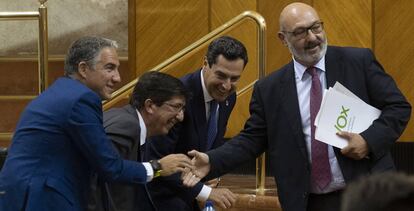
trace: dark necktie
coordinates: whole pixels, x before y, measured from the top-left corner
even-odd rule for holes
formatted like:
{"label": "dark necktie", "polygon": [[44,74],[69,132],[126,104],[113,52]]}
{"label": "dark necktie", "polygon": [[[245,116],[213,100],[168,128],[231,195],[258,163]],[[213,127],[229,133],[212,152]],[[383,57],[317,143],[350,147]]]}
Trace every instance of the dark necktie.
{"label": "dark necktie", "polygon": [[306,70],[312,77],[312,83],[310,93],[310,106],[311,128],[311,157],[312,161],[311,176],[313,184],[317,185],[320,189],[324,189],[330,182],[332,177],[330,167],[328,155],[328,145],[315,139],[315,129],[314,122],[317,114],[320,108],[321,103],[322,99],[322,90],[321,85],[317,71],[316,67],[311,67]]}
{"label": "dark necktie", "polygon": [[207,140],[207,150],[209,150],[213,145],[215,138],[217,134],[217,119],[216,115],[218,103],[214,100],[213,100],[211,101],[210,102],[210,113],[208,121]]}

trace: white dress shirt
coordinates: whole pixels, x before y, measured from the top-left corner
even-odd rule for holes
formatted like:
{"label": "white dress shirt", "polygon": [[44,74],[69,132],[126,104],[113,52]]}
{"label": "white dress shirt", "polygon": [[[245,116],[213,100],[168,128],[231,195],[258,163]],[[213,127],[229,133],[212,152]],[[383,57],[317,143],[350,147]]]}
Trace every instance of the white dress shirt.
{"label": "white dress shirt", "polygon": [[[136,111],[139,119],[140,131],[140,146],[142,146],[145,144],[147,133],[147,129],[144,121],[141,115],[137,109]],[[153,179],[154,173],[154,172],[150,163],[148,162],[142,162],[146,170],[147,174],[147,182],[149,182]]]}

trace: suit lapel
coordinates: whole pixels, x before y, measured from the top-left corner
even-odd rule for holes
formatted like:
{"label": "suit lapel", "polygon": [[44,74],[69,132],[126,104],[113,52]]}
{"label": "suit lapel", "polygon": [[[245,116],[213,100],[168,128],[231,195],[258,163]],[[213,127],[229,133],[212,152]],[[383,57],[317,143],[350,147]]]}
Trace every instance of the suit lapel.
{"label": "suit lapel", "polygon": [[332,87],[333,87],[336,81],[340,82],[344,85],[343,81],[344,77],[344,66],[342,61],[342,57],[338,56],[336,52],[335,54],[335,49],[329,46],[325,57],[326,70],[326,74],[327,88]]}
{"label": "suit lapel", "polygon": [[295,139],[305,159],[308,159],[306,146],[305,141],[303,134],[300,111],[299,107],[295,77],[293,65],[293,62],[288,64],[288,65],[284,75],[282,76],[281,85],[280,83],[281,89],[281,101],[283,106],[283,110],[284,110],[287,116],[287,120],[289,124],[294,132]]}
{"label": "suit lapel", "polygon": [[200,71],[196,71],[193,76],[195,80],[192,80],[191,84],[193,91],[194,97],[193,95],[193,100],[191,101],[192,115],[194,119],[193,123],[195,124],[196,132],[198,136],[199,142],[199,148],[202,152],[206,150],[207,142],[207,132],[206,134],[207,128],[207,124],[205,106],[204,98],[201,84]]}
{"label": "suit lapel", "polygon": [[[136,119],[136,127],[138,131],[137,132],[138,135],[135,140],[136,146],[131,150],[135,150],[136,155],[137,153],[136,160],[136,161],[140,162],[147,161],[145,157],[146,147],[147,146],[146,141],[141,147],[140,142],[140,134],[141,130],[139,120],[139,118],[134,107],[130,105],[128,105],[124,107],[127,111],[129,113],[135,117]],[[147,184],[143,184],[143,188],[148,198],[153,209],[156,210],[155,204],[154,203],[148,190]],[[139,208],[140,204],[139,204],[134,205]],[[140,200],[136,200],[136,203],[140,202],[138,201]]]}
{"label": "suit lapel", "polygon": [[[343,63],[343,58],[340,56],[338,54],[335,50],[335,48],[329,47],[328,48],[325,58],[326,67],[325,68],[326,74],[327,88],[332,87],[334,86],[335,82],[339,81],[342,85],[346,86],[345,81],[345,67]],[[337,158],[341,158],[339,149],[334,147],[335,148],[333,148]],[[341,159],[339,159],[338,162],[341,162]]]}
{"label": "suit lapel", "polygon": [[134,107],[130,105],[126,105],[124,108],[129,114],[135,117],[136,121],[136,125],[132,126],[135,127],[137,129],[137,133],[136,131],[137,137],[135,137],[134,143],[132,149],[131,148],[132,153],[136,154],[135,159],[137,161],[143,161],[143,158],[146,144],[144,144],[141,148],[140,143],[140,136],[141,130],[138,115],[135,108]]}

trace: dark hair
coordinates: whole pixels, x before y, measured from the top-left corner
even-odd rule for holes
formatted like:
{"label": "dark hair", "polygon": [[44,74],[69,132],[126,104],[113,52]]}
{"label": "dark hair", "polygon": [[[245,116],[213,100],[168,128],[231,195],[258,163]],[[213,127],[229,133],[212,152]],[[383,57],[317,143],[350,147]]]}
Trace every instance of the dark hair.
{"label": "dark hair", "polygon": [[144,106],[145,100],[150,99],[157,105],[160,106],[165,102],[176,96],[181,96],[187,99],[191,96],[190,95],[183,83],[178,79],[174,77],[167,74],[155,71],[150,71],[143,74],[139,79],[134,89],[130,100],[130,104],[139,110]]}
{"label": "dark hair", "polygon": [[83,61],[87,63],[91,68],[95,68],[97,62],[97,58],[102,49],[107,47],[114,48],[118,48],[116,41],[104,38],[98,37],[92,37],[86,36],[88,37],[83,37],[73,42],[67,53],[64,66],[65,75],[68,76],[78,71],[78,67],[79,63]]}
{"label": "dark hair", "polygon": [[387,210],[403,211],[414,210],[414,178],[401,173],[389,172],[377,174],[362,178],[348,186],[343,196],[342,205],[342,211],[389,211]]}
{"label": "dark hair", "polygon": [[206,55],[208,64],[210,67],[217,62],[217,57],[218,59],[219,55],[223,55],[227,60],[233,61],[239,59],[243,59],[244,63],[244,68],[248,62],[248,58],[247,51],[244,45],[239,41],[231,37],[227,36],[222,36],[212,41],[209,46]]}

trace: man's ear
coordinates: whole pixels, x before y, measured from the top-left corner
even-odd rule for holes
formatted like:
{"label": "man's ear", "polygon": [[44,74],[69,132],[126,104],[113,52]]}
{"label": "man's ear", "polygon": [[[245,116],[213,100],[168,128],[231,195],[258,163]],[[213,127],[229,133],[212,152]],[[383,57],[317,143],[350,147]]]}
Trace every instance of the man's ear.
{"label": "man's ear", "polygon": [[281,41],[284,46],[287,46],[287,43],[285,39],[286,38],[284,33],[279,31],[278,33],[278,37]]}
{"label": "man's ear", "polygon": [[203,61],[203,66],[209,68],[210,68],[208,63],[207,56],[204,56]]}
{"label": "man's ear", "polygon": [[145,112],[150,113],[148,114],[153,114],[155,112],[154,109],[155,104],[154,103],[151,99],[146,99],[144,102],[144,108]]}
{"label": "man's ear", "polygon": [[80,76],[84,79],[86,78],[86,72],[88,71],[89,67],[86,62],[82,61],[78,64],[78,72]]}

